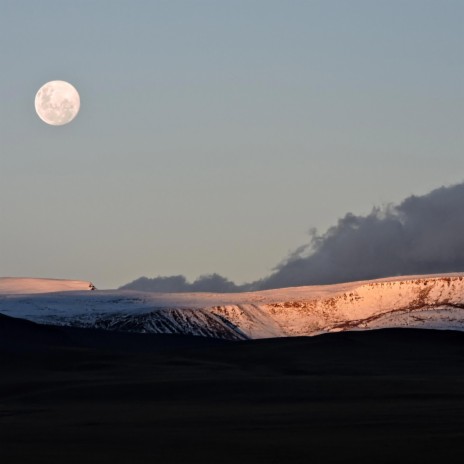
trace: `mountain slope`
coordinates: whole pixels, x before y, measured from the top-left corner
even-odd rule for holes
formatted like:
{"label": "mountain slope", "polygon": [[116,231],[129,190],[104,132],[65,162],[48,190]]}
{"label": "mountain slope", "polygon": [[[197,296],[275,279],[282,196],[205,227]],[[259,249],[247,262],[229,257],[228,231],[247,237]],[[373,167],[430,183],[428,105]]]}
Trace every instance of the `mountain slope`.
{"label": "mountain slope", "polygon": [[265,338],[312,335],[335,331],[398,327],[464,330],[464,274],[448,274],[444,275],[402,277],[324,286],[302,287],[236,294],[213,294],[203,293],[165,294],[124,291],[68,292],[25,295],[0,295],[0,313],[44,323],[102,328],[121,331],[156,333],[186,334],[231,339]]}

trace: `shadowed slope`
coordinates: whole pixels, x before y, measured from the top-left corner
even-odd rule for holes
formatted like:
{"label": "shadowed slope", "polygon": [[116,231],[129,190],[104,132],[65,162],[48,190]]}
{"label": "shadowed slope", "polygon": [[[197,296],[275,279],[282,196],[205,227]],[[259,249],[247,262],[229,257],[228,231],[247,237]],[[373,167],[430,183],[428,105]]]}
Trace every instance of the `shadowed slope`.
{"label": "shadowed slope", "polygon": [[45,352],[52,353],[58,350],[75,348],[111,351],[123,353],[149,353],[178,348],[208,347],[221,345],[227,342],[216,339],[181,335],[151,334],[140,334],[68,327],[37,324],[27,320],[14,318],[0,314],[0,353],[30,353]]}

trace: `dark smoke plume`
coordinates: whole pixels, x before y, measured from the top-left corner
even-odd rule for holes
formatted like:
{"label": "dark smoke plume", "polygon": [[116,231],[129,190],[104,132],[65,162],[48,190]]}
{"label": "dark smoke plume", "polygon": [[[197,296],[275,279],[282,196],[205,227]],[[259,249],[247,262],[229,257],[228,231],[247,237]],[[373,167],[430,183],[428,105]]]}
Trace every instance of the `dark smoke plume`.
{"label": "dark smoke plume", "polygon": [[334,283],[399,275],[454,272],[464,270],[464,183],[448,187],[442,187],[422,196],[410,196],[399,205],[373,209],[366,217],[348,213],[322,235],[312,230],[309,242],[300,247],[274,269],[270,276],[249,284],[238,285],[216,274],[201,277],[190,285],[183,276],[161,277],[153,279],[141,278],[121,288],[156,291],[197,291],[228,292],[277,288],[296,286]]}

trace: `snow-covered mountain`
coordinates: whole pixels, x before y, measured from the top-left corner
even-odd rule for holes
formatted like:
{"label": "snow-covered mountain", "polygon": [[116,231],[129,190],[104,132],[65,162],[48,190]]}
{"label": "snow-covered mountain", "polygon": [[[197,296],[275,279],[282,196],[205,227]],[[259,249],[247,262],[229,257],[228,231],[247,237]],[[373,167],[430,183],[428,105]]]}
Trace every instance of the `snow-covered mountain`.
{"label": "snow-covered mountain", "polygon": [[0,295],[5,294],[28,294],[45,293],[67,291],[94,290],[95,288],[91,282],[76,280],[54,279],[34,278],[2,277],[0,277]]}
{"label": "snow-covered mountain", "polygon": [[31,284],[21,290],[20,285],[8,287],[14,291],[0,291],[0,313],[31,320],[41,323],[103,328],[111,330],[158,333],[181,333],[231,339],[260,338],[311,335],[332,331],[357,330],[391,327],[407,327],[464,330],[464,274],[446,274],[440,275],[399,277],[333,285],[300,287],[236,294],[191,293],[163,294],[115,290],[88,292],[90,282],[84,282],[86,291],[59,291],[73,289],[63,283],[46,293],[27,294],[26,288],[40,288]]}

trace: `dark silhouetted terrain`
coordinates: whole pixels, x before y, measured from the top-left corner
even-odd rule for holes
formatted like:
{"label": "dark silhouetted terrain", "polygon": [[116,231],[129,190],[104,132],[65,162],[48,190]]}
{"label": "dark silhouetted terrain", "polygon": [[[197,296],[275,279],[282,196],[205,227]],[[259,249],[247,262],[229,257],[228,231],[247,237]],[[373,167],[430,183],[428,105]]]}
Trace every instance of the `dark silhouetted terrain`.
{"label": "dark silhouetted terrain", "polygon": [[0,454],[2,463],[267,463],[338,463],[357,462],[384,463],[399,462],[438,463],[461,462],[464,445],[464,332],[403,329],[337,333],[308,338],[303,337],[231,342],[196,337],[134,334],[42,326],[0,315]]}

